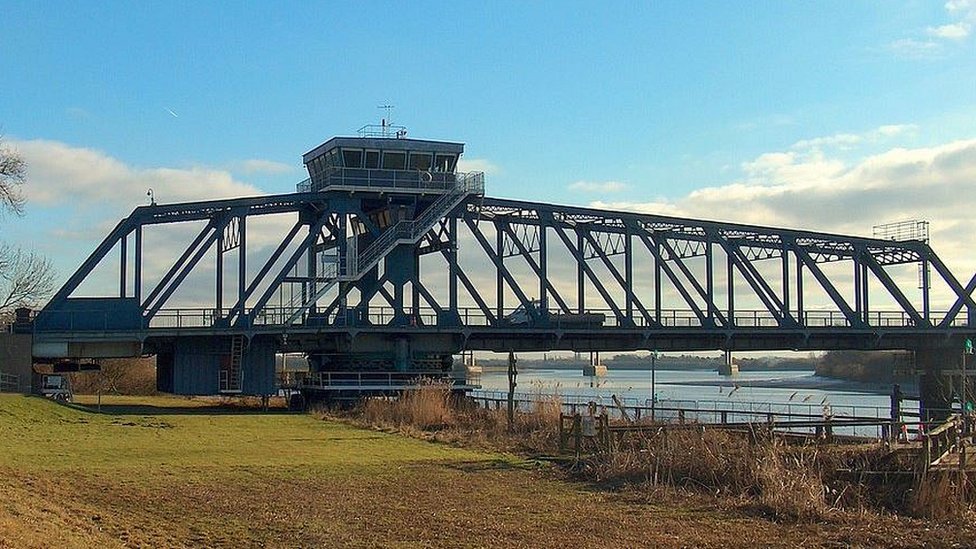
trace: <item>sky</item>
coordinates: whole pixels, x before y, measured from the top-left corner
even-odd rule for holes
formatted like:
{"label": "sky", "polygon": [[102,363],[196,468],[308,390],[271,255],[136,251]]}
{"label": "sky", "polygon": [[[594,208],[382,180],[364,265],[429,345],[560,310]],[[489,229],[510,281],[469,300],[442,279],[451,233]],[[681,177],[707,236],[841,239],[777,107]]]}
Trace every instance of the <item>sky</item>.
{"label": "sky", "polygon": [[976,199],[976,0],[863,2],[839,1],[805,2],[250,2],[234,7],[208,2],[0,2],[0,135],[29,162],[27,215],[1,220],[0,239],[39,249],[53,260],[63,281],[118,220],[146,201],[149,187],[159,202],[289,192],[305,176],[300,155],[334,135],[349,135],[386,115],[379,105],[394,104],[393,122],[407,126],[410,137],[466,142],[464,169],[485,171],[489,196],[602,207],[866,235],[874,224],[920,218],[932,222],[932,245],[962,280],[976,270],[976,257],[970,259]]}

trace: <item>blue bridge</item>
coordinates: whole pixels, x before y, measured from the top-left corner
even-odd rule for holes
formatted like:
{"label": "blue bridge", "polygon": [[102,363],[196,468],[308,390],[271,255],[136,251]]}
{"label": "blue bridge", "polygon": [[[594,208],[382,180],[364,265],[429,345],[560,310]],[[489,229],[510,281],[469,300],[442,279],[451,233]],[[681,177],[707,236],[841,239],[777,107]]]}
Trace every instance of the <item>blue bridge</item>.
{"label": "blue bridge", "polygon": [[[159,389],[179,394],[273,393],[276,353],[304,352],[314,372],[376,374],[391,380],[423,375],[450,376],[454,355],[468,351],[627,351],[904,349],[914,351],[924,394],[931,402],[952,400],[949,379],[959,368],[965,339],[976,336],[975,277],[964,282],[955,276],[922,237],[870,238],[492,198],[485,195],[484,174],[457,171],[463,144],[365,133],[358,137],[336,137],[303,155],[310,176],[289,194],[138,207],[120,222],[33,320],[34,361],[51,363],[156,354]],[[87,296],[85,286],[115,289]],[[184,235],[187,241],[176,250],[171,243]]]}

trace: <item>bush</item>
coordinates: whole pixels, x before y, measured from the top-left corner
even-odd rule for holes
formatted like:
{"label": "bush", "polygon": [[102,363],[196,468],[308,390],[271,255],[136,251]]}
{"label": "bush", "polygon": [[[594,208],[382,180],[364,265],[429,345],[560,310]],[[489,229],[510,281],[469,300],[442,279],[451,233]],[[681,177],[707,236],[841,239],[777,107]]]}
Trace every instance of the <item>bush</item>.
{"label": "bush", "polygon": [[70,375],[72,390],[78,394],[92,394],[151,395],[156,393],[156,372],[155,357],[138,358],[104,359],[99,361],[100,370],[74,373]]}

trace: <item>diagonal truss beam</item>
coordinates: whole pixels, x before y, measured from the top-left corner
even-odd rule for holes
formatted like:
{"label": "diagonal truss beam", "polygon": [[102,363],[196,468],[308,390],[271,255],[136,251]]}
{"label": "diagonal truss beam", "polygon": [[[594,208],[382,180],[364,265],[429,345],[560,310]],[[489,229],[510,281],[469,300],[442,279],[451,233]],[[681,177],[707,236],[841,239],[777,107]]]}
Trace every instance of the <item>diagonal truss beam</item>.
{"label": "diagonal truss beam", "polygon": [[943,279],[955,293],[957,298],[943,319],[939,324],[940,327],[947,327],[952,325],[963,306],[967,306],[972,310],[976,310],[976,303],[972,296],[973,291],[976,290],[976,274],[964,288],[957,278],[950,272],[942,261],[935,254],[930,252],[928,259],[932,265]]}
{"label": "diagonal truss beam", "polygon": [[741,252],[738,246],[724,239],[719,240],[729,259],[736,267],[767,309],[774,317],[779,325],[784,325],[786,319],[792,319],[785,307],[754,266]]}
{"label": "diagonal truss beam", "polygon": [[304,225],[303,221],[299,219],[274,251],[248,286],[231,311],[232,321],[235,314],[238,321],[243,318],[247,299],[249,299],[259,285],[292,241],[299,231]]}
{"label": "diagonal truss beam", "polygon": [[880,263],[870,254],[863,254],[862,258],[866,265],[875,275],[889,293],[912,319],[916,326],[920,326],[931,327],[931,323],[920,314],[911,302],[894,282]]}
{"label": "diagonal truss beam", "polygon": [[[280,286],[283,280],[287,275],[297,264],[301,258],[317,240],[319,232],[328,219],[329,215],[327,212],[320,212],[318,218],[312,226],[305,237],[283,266],[274,280],[270,283],[249,314],[249,323],[253,323],[253,321],[259,312],[263,310],[274,293]],[[305,310],[309,307],[311,303],[303,304]]]}
{"label": "diagonal truss beam", "polygon": [[814,260],[810,256],[803,248],[797,247],[794,250],[797,256],[808,268],[823,288],[845,316],[850,324],[855,327],[864,327],[863,319],[854,311]]}
{"label": "diagonal truss beam", "polygon": [[[584,237],[590,244],[592,249],[595,250],[598,256],[614,278],[640,312],[648,324],[654,325],[658,324],[633,291],[632,284],[626,280],[609,258],[597,241],[593,237],[589,230],[585,229],[580,229]],[[631,246],[631,242],[625,242],[626,247]]]}
{"label": "diagonal truss beam", "polygon": [[676,274],[667,261],[664,260],[660,251],[656,245],[656,239],[652,243],[653,236],[649,236],[645,231],[641,230],[636,234],[645,246],[651,253],[654,257],[655,262],[665,273],[671,281],[673,285],[698,318],[703,325],[707,323],[707,317],[678,278]]}
{"label": "diagonal truss beam", "polygon": [[511,240],[514,242],[520,253],[535,274],[543,283],[547,291],[553,296],[563,312],[570,313],[571,309],[542,270],[540,266],[534,259],[531,253],[513,232],[509,223],[503,221],[502,226],[503,230],[509,235]]}
{"label": "diagonal truss beam", "polygon": [[169,286],[171,281],[181,270],[185,268],[187,260],[190,258],[212,231],[215,225],[211,219],[203,228],[188,247],[184,251],[156,286],[149,294],[145,300],[141,305],[143,309],[151,308],[163,291]]}
{"label": "diagonal truss beam", "polygon": [[[476,288],[465,273],[460,264],[456,264],[454,267],[458,279],[478,306],[480,310],[484,313],[490,325],[494,325],[498,322],[495,315],[490,309]],[[446,249],[440,251],[444,257],[450,261],[450,251]]]}
{"label": "diagonal truss beam", "polygon": [[[577,261],[579,266],[588,277],[607,304],[613,311],[617,318],[621,320],[627,318],[623,312],[611,297],[599,279],[587,263],[583,257],[582,252],[572,241],[561,226],[557,225],[553,225],[555,231],[566,247]],[[584,281],[581,280],[577,283],[582,287]],[[580,235],[579,228],[576,228],[577,234]],[[581,312],[584,305],[580,303]]]}
{"label": "diagonal truss beam", "polygon": [[485,252],[492,261],[501,277],[507,282],[514,293],[526,310],[535,321],[539,321],[539,312],[532,306],[528,298],[514,278],[504,266],[499,255],[491,246],[479,228],[470,219],[466,218],[465,222]]}

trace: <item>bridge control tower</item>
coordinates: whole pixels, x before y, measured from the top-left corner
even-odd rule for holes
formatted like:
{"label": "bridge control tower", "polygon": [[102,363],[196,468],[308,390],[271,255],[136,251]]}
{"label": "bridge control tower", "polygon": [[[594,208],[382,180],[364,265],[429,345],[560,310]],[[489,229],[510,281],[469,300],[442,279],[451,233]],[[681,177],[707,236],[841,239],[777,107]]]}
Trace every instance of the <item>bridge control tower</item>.
{"label": "bridge control tower", "polygon": [[[483,173],[457,173],[457,163],[464,151],[463,143],[405,138],[405,128],[385,125],[361,127],[358,137],[333,137],[302,156],[310,177],[296,186],[299,193],[329,193],[331,209],[338,215],[333,232],[342,238],[325,239],[311,255],[322,255],[317,265],[326,265],[322,272],[312,274],[312,287],[305,292],[304,304],[285,310],[285,324],[307,326],[369,326],[375,321],[404,328],[408,331],[395,337],[360,334],[353,338],[326,338],[293,333],[290,346],[308,354],[313,372],[336,375],[342,372],[395,373],[400,380],[450,373],[454,355],[462,350],[459,338],[428,334],[409,334],[409,329],[425,325],[420,306],[436,301],[421,281],[419,241],[461,203],[484,192]],[[370,303],[378,295],[387,301],[389,319],[371,314]],[[338,285],[336,306],[324,309],[317,307],[317,300]],[[458,248],[453,234],[424,248],[425,253],[442,248]],[[441,311],[436,322],[451,323],[451,311]],[[355,304],[349,294],[359,294]]]}

